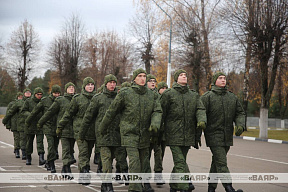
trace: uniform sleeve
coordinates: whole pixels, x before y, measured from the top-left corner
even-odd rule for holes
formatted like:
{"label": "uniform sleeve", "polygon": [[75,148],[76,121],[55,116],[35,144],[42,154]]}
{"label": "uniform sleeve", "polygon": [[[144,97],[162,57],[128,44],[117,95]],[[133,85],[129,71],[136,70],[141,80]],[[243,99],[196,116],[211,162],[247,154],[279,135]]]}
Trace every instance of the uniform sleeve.
{"label": "uniform sleeve", "polygon": [[169,105],[170,107],[169,102],[169,97],[167,93],[168,92],[164,92],[161,96],[160,98],[160,102],[162,110],[162,123],[163,125],[167,116],[167,112],[169,111]]}
{"label": "uniform sleeve", "polygon": [[7,112],[5,116],[2,121],[2,122],[5,126],[11,119],[19,110],[19,108],[17,104],[18,104],[17,100],[9,109],[7,106]]}
{"label": "uniform sleeve", "polygon": [[30,114],[27,118],[25,122],[28,124],[30,124],[33,119],[42,111],[43,111],[44,107],[42,102],[39,102],[33,109]]}
{"label": "uniform sleeve", "polygon": [[[197,93],[197,107],[196,116],[197,122],[205,122],[206,126],[207,124],[207,122],[206,109],[200,98],[200,97]],[[202,130],[203,129],[197,129],[196,127],[196,135],[195,140],[197,141],[201,140]]]}
{"label": "uniform sleeve", "polygon": [[124,92],[122,92],[120,91],[119,93],[113,101],[106,112],[99,126],[99,130],[103,130],[104,128],[109,126],[119,112],[123,109],[124,105]]}
{"label": "uniform sleeve", "polygon": [[73,118],[76,114],[78,110],[78,105],[76,99],[76,97],[73,97],[68,107],[63,116],[59,122],[58,128],[59,127],[61,127],[63,129],[69,121],[72,121],[72,116]]}
{"label": "uniform sleeve", "polygon": [[153,112],[151,116],[151,125],[155,126],[159,131],[160,129],[162,118],[162,108],[160,102],[159,95],[158,97],[157,93],[153,93],[155,94],[154,97],[154,107]]}
{"label": "uniform sleeve", "polygon": [[24,103],[22,108],[21,111],[21,112],[26,119],[30,114],[29,107],[29,99],[27,99]]}
{"label": "uniform sleeve", "polygon": [[237,97],[236,108],[236,113],[234,121],[236,126],[241,126],[245,129],[246,124],[245,121],[246,114],[238,98]]}
{"label": "uniform sleeve", "polygon": [[94,96],[91,101],[84,115],[81,126],[79,131],[79,135],[83,137],[82,138],[85,136],[91,124],[93,119],[98,115],[98,102],[97,97]]}
{"label": "uniform sleeve", "polygon": [[56,114],[58,114],[60,109],[60,105],[58,101],[56,100],[55,100],[48,110],[44,113],[44,114],[40,119],[38,122],[38,125],[39,123],[41,127],[50,119]]}

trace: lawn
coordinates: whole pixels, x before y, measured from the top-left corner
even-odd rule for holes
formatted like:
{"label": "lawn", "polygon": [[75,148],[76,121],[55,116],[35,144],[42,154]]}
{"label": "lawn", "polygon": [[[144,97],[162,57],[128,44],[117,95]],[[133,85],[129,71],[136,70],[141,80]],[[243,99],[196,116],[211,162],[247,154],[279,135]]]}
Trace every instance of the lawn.
{"label": "lawn", "polygon": [[[268,139],[272,139],[288,141],[288,130],[268,130]],[[248,129],[248,131],[246,131],[240,136],[244,136],[257,137],[258,139],[259,135],[259,129]]]}

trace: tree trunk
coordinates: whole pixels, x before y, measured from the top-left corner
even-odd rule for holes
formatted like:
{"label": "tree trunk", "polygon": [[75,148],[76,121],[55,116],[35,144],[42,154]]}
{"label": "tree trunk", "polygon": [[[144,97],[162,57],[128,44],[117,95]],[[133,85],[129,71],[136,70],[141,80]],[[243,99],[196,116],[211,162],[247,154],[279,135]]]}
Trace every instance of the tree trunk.
{"label": "tree trunk", "polygon": [[260,115],[259,124],[260,128],[259,137],[262,139],[267,139],[268,137],[268,108],[262,107],[260,109]]}

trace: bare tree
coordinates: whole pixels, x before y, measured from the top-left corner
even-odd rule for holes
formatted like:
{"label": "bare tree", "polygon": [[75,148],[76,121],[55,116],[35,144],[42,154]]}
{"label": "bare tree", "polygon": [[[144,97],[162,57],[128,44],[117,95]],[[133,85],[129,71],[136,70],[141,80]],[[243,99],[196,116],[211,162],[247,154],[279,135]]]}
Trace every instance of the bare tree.
{"label": "bare tree", "polygon": [[135,17],[129,22],[131,30],[130,30],[132,35],[137,39],[139,45],[137,49],[139,53],[140,51],[142,61],[144,62],[147,73],[151,73],[151,61],[153,61],[155,56],[154,57],[153,45],[155,41],[156,41],[158,36],[157,35],[156,30],[158,26],[157,20],[155,12],[152,8],[149,3],[145,2],[144,3],[139,5],[139,12],[137,12]]}
{"label": "bare tree", "polygon": [[23,91],[25,87],[25,83],[28,79],[29,73],[33,68],[33,63],[35,63],[39,54],[40,48],[40,41],[38,35],[35,31],[32,25],[26,19],[18,28],[17,30],[13,31],[11,35],[10,40],[7,44],[6,49],[8,55],[6,59],[7,63],[8,63],[7,68],[13,75],[13,76],[17,77],[18,85],[18,90]]}

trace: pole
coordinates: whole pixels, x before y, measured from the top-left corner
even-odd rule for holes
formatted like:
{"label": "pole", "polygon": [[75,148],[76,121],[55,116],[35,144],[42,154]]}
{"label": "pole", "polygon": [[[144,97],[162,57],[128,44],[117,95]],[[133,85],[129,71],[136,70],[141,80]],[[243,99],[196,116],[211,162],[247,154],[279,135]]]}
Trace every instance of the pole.
{"label": "pole", "polygon": [[170,20],[170,32],[169,47],[168,65],[167,66],[167,82],[166,82],[168,86],[168,88],[170,88],[171,76],[171,48],[172,32],[172,19],[170,15],[165,12],[165,10],[161,9],[163,8],[154,1],[156,0],[152,0],[169,18]]}

